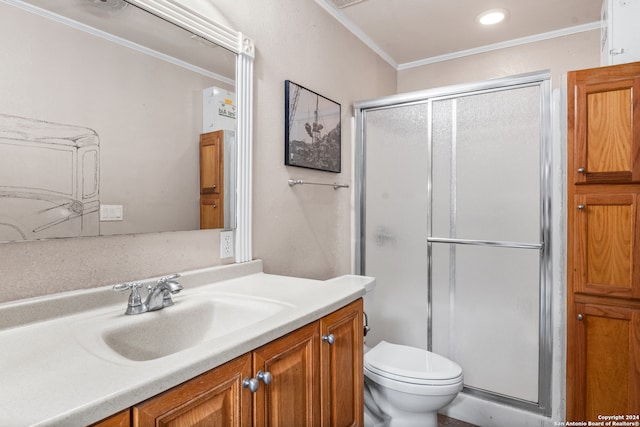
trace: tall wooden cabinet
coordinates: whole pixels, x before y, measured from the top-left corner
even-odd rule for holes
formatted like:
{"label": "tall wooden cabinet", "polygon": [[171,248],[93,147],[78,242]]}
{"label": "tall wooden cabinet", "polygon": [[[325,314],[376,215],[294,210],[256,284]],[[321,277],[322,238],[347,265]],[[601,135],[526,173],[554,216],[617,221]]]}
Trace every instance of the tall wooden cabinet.
{"label": "tall wooden cabinet", "polygon": [[640,409],[640,211],[637,207],[640,202],[640,62],[578,71],[568,73],[568,152],[567,285],[567,421],[598,421],[598,415],[615,415],[638,414]]}

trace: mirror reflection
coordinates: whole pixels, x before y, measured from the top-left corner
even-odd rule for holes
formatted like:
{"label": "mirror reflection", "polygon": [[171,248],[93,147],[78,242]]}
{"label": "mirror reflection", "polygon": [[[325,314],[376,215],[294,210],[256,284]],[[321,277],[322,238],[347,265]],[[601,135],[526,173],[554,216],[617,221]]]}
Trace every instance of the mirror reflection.
{"label": "mirror reflection", "polygon": [[233,228],[234,224],[235,109],[234,89],[235,55],[230,52],[121,0],[29,0],[0,0],[0,49],[3,59],[0,98],[0,241],[188,230],[201,228],[201,212],[213,209],[202,197],[201,136],[220,129],[222,141],[216,161],[219,184],[213,193],[219,199],[215,206],[223,212],[215,223],[205,222],[202,228]]}

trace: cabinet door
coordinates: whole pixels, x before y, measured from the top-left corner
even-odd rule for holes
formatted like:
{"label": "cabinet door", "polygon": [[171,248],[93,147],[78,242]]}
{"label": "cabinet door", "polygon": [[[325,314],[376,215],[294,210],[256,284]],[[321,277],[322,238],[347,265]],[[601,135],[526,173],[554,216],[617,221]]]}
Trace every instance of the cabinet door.
{"label": "cabinet door", "polygon": [[356,427],[364,425],[363,405],[363,305],[361,299],[321,319],[321,345],[322,411],[322,425],[326,427],[344,427],[351,426]]}
{"label": "cabinet door", "polygon": [[580,421],[598,421],[598,415],[612,415],[637,414],[640,407],[640,310],[595,304],[586,304],[576,303],[574,319],[569,319],[570,336],[574,339],[574,351],[568,354],[568,370],[573,370],[573,374],[568,376],[567,420]]}
{"label": "cabinet door", "polygon": [[129,408],[125,410],[112,416],[111,416],[97,423],[91,425],[90,427],[130,427],[130,419],[131,417]]}
{"label": "cabinet door", "polygon": [[575,183],[618,183],[640,182],[640,63],[569,72],[568,79],[569,147],[573,147],[572,173]]}
{"label": "cabinet door", "polygon": [[268,385],[260,382],[258,390],[254,395],[254,427],[268,426],[273,427],[308,427],[320,425],[320,386],[319,351],[318,347],[319,339],[319,322],[314,322],[254,351],[253,356],[254,375],[261,371],[271,373],[271,381]]}
{"label": "cabinet door", "polygon": [[223,189],[223,155],[224,131],[214,131],[216,132],[205,133],[200,135],[200,190],[201,194],[220,193]]}
{"label": "cabinet door", "polygon": [[638,196],[634,194],[604,194],[600,195],[577,195],[575,204],[574,253],[575,267],[574,274],[574,291],[586,293],[624,297],[640,297],[640,237],[637,226],[640,220],[637,207]]}
{"label": "cabinet door", "polygon": [[251,392],[242,386],[243,379],[251,376],[251,355],[247,354],[197,377],[147,401],[133,407],[133,427],[198,427],[210,426],[251,427]]}
{"label": "cabinet door", "polygon": [[200,196],[200,229],[213,229],[224,228],[224,213],[223,200],[220,196],[213,194],[205,194]]}

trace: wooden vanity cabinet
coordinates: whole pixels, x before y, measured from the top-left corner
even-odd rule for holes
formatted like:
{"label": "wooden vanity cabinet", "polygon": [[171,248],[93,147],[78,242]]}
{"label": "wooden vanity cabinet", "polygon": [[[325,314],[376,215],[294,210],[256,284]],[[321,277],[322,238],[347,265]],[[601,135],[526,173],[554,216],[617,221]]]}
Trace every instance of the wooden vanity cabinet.
{"label": "wooden vanity cabinet", "polygon": [[[132,412],[132,427],[190,427],[197,426],[264,427],[302,427],[329,426],[334,427],[363,426],[363,420],[363,303],[360,299],[319,320],[299,329],[133,407]],[[260,371],[269,373],[271,380],[267,383],[261,380],[254,394],[242,384],[246,379],[257,378]]]}
{"label": "wooden vanity cabinet", "polygon": [[131,427],[131,409],[127,409],[103,420],[91,425],[90,427]]}
{"label": "wooden vanity cabinet", "polygon": [[615,414],[637,414],[640,409],[640,215],[638,207],[640,200],[640,63],[635,63],[572,72],[568,73],[568,140],[567,281],[567,344],[566,421],[598,421],[598,415]]}
{"label": "wooden vanity cabinet", "polygon": [[320,395],[319,332],[318,322],[314,322],[258,349],[253,352],[253,371],[255,375],[260,371],[269,372],[272,378],[271,383],[267,384],[261,382],[258,390],[254,395],[254,427],[320,426]]}
{"label": "wooden vanity cabinet", "polygon": [[321,342],[320,349],[322,388],[322,425],[326,427],[356,427],[364,425],[364,389],[363,348],[364,344],[363,305],[362,300],[359,300],[323,318],[320,323]]}
{"label": "wooden vanity cabinet", "polygon": [[132,407],[133,427],[170,427],[207,426],[251,427],[251,392],[242,386],[243,379],[251,376],[251,354],[246,354],[147,401]]}

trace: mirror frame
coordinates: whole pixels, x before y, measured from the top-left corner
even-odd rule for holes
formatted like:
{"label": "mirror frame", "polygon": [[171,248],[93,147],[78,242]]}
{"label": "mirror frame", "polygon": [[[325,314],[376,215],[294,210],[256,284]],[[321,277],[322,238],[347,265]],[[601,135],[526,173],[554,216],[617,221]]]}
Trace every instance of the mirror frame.
{"label": "mirror frame", "polygon": [[252,209],[251,204],[252,186],[253,82],[253,63],[255,56],[255,48],[253,40],[240,32],[227,27],[182,4],[177,0],[126,0],[126,1],[191,32],[225,48],[236,54],[236,72],[235,77],[237,109],[237,118],[236,142],[238,148],[236,166],[237,175],[236,192],[235,262],[240,263],[252,260]]}

